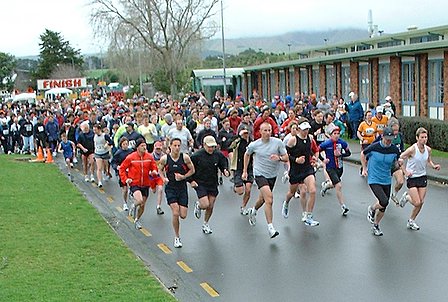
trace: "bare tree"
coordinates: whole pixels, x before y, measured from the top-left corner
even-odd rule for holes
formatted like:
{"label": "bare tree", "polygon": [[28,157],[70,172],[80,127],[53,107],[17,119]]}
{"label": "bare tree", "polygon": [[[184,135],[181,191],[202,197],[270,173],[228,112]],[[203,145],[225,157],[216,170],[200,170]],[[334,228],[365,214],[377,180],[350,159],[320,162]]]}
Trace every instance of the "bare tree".
{"label": "bare tree", "polygon": [[175,94],[177,90],[177,76],[185,67],[188,58],[196,43],[213,36],[217,28],[210,18],[217,12],[213,9],[220,0],[131,0],[127,1],[121,0],[93,0],[91,20],[97,34],[112,38],[117,32],[126,33],[125,37],[136,42],[133,46],[144,46],[139,50],[149,54],[160,63],[170,82],[171,93]]}

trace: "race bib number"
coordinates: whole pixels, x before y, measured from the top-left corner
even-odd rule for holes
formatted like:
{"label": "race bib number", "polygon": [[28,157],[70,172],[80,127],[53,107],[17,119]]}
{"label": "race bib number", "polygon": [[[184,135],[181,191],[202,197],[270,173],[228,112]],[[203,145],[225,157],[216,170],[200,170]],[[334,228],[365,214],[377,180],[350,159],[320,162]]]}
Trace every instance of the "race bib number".
{"label": "race bib number", "polygon": [[2,131],[4,132],[3,133],[4,135],[8,135],[9,134],[9,130],[7,129]]}
{"label": "race bib number", "polygon": [[321,133],[322,134],[318,134],[317,137],[317,141],[324,141],[326,138],[325,134]]}
{"label": "race bib number", "polygon": [[129,141],[129,147],[133,149],[135,149],[136,145],[135,147],[136,143],[134,140],[130,140],[132,141]]}
{"label": "race bib number", "polygon": [[385,128],[385,125],[381,124],[378,124],[377,127],[378,130],[381,131]]}
{"label": "race bib number", "polygon": [[44,127],[42,126],[38,126],[38,132],[44,132]]}
{"label": "race bib number", "polygon": [[28,124],[24,127],[26,127],[26,131],[28,132],[32,131],[32,125]]}

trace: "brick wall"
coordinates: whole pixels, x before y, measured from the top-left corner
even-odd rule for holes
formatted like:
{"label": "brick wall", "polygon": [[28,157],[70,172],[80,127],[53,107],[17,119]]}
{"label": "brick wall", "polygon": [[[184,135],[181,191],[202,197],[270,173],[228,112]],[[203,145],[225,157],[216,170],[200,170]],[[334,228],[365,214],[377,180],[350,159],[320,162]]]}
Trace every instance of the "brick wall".
{"label": "brick wall", "polygon": [[313,89],[313,84],[312,69],[312,65],[309,65],[305,68],[307,68],[308,80],[308,87],[307,91],[310,96]]}
{"label": "brick wall", "polygon": [[417,115],[421,117],[428,117],[428,55],[426,54],[419,54],[421,55],[417,55],[419,63],[420,77],[420,84],[421,85],[416,85],[416,89],[420,86],[420,95],[419,93],[420,102],[419,102]]}
{"label": "brick wall", "polygon": [[443,70],[444,86],[444,101],[443,99],[444,105],[444,120],[447,121],[448,121],[448,51],[445,51],[444,54]]}
{"label": "brick wall", "polygon": [[402,115],[402,106],[401,102],[402,98],[402,72],[401,57],[391,56],[390,59],[390,95],[395,106],[396,110],[395,115]]}
{"label": "brick wall", "polygon": [[263,92],[262,85],[262,71],[258,71],[257,74],[258,74],[257,81],[257,90],[260,96],[261,94],[262,96],[262,90]]}
{"label": "brick wall", "polygon": [[374,104],[375,106],[379,105],[379,60],[378,58],[374,58],[369,60],[371,62],[369,62],[371,69],[371,73],[372,77],[371,81],[372,85],[371,87],[372,91],[372,96],[370,102]]}
{"label": "brick wall", "polygon": [[247,73],[244,73],[243,76],[243,83],[244,81],[243,90],[243,94],[248,101],[249,98],[251,93],[248,90],[248,78]]}
{"label": "brick wall", "polygon": [[316,96],[319,98],[321,96],[327,96],[326,87],[326,66],[324,65],[319,65],[319,90],[320,96]]}
{"label": "brick wall", "polygon": [[359,94],[359,63],[357,62],[350,62],[350,90],[356,93],[357,94]]}

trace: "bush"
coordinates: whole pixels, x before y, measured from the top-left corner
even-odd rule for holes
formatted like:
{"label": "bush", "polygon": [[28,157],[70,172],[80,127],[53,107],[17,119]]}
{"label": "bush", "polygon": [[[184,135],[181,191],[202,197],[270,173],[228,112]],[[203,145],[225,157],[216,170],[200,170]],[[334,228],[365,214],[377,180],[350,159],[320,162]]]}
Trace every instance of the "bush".
{"label": "bush", "polygon": [[416,142],[415,132],[419,127],[423,127],[428,130],[428,144],[430,147],[440,151],[448,152],[448,123],[443,121],[425,118],[415,117],[399,117],[401,131],[404,137],[404,142],[408,144],[412,144]]}

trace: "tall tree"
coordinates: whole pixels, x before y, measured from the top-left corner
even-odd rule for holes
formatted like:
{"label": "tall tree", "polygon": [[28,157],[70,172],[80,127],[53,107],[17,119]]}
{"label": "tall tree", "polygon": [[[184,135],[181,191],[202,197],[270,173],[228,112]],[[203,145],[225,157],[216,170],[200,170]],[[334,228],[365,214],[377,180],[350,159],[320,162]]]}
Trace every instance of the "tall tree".
{"label": "tall tree", "polygon": [[195,51],[196,43],[212,36],[217,30],[210,18],[216,13],[213,9],[219,0],[133,0],[129,1],[113,0],[93,0],[91,19],[95,27],[95,33],[112,38],[116,32],[125,32],[129,40],[135,39],[141,47],[139,51],[147,52],[158,62],[169,80],[172,94],[176,94],[178,86],[177,78],[186,66],[189,55]]}
{"label": "tall tree", "polygon": [[2,88],[6,88],[7,90],[11,90],[13,86],[12,75],[13,77],[14,70],[16,67],[17,62],[14,56],[10,55],[6,53],[0,52],[0,87]]}
{"label": "tall tree", "polygon": [[[58,76],[78,76],[80,70],[84,64],[84,60],[79,49],[74,49],[69,42],[64,40],[60,33],[45,29],[45,32],[40,37],[41,43],[39,43],[40,49],[39,63],[36,71],[34,75],[36,79],[42,79],[49,78],[55,72]],[[61,69],[65,70],[64,75],[62,75],[60,71]],[[61,65],[67,65],[63,69]]]}

